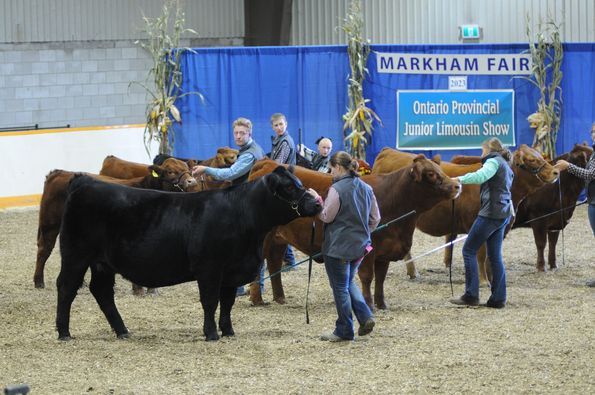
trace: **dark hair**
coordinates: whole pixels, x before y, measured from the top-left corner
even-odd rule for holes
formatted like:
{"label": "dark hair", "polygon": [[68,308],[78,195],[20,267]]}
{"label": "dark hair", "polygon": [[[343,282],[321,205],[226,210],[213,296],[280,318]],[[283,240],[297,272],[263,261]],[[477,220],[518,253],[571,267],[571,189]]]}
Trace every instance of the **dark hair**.
{"label": "dark hair", "polygon": [[499,154],[508,162],[510,162],[512,157],[510,150],[503,146],[500,140],[496,136],[486,140],[481,145],[486,148],[489,152],[495,152]]}
{"label": "dark hair", "polygon": [[331,166],[335,166],[339,165],[340,166],[349,172],[351,176],[360,177],[357,171],[359,167],[359,164],[357,160],[352,158],[351,155],[344,151],[339,151],[331,156],[330,161]]}

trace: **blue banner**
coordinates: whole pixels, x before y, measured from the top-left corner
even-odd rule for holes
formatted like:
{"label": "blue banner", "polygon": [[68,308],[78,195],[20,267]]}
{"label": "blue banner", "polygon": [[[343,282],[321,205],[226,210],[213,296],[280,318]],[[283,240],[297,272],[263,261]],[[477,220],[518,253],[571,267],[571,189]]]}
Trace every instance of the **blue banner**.
{"label": "blue banner", "polygon": [[397,148],[406,150],[465,149],[480,148],[483,141],[491,137],[498,137],[505,146],[515,146],[514,121],[514,90],[477,90],[456,92],[439,90],[409,90],[407,91],[397,91]]}

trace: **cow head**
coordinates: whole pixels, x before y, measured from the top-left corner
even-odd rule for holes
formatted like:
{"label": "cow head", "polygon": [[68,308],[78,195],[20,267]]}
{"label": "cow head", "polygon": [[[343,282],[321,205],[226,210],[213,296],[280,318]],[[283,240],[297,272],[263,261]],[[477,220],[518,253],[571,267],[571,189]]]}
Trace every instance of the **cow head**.
{"label": "cow head", "polygon": [[163,190],[172,191],[185,191],[189,188],[195,186],[197,182],[194,177],[191,176],[189,169],[186,163],[180,160],[173,158],[169,158],[164,161],[162,165],[154,165],[148,166],[152,176],[158,178],[163,185]]}
{"label": "cow head", "polygon": [[461,185],[457,178],[454,179],[445,174],[439,165],[433,161],[427,159],[423,154],[420,154],[414,158],[413,163],[410,168],[410,176],[418,183],[424,182],[430,184],[433,188],[441,190],[447,194],[451,200],[458,197],[461,192]]}
{"label": "cow head", "polygon": [[227,147],[218,148],[215,160],[212,165],[212,167],[222,168],[230,166],[236,162],[239,152],[238,150]]}
{"label": "cow head", "polygon": [[322,208],[320,203],[309,193],[306,190],[299,179],[293,173],[293,167],[286,168],[282,166],[278,166],[274,171],[265,177],[265,181],[267,186],[274,196],[293,210],[297,217],[313,216],[319,213]]}
{"label": "cow head", "polygon": [[546,161],[538,151],[524,144],[523,144],[514,152],[512,160],[513,165],[534,175],[543,183],[553,183],[559,178],[559,170]]}

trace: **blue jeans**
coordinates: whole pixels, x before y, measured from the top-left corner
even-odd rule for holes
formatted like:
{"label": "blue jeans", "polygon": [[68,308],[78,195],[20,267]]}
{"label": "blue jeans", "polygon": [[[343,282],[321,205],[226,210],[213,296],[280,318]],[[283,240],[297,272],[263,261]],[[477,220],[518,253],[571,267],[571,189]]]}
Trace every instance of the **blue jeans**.
{"label": "blue jeans", "polygon": [[295,263],[295,259],[291,245],[288,245],[284,256],[284,261],[287,262],[288,265],[294,267],[296,262]]}
{"label": "blue jeans", "polygon": [[494,302],[506,302],[506,280],[505,269],[502,257],[502,243],[506,226],[511,218],[495,219],[478,216],[474,222],[469,232],[462,251],[465,265],[465,295],[470,298],[479,299],[479,280],[477,260],[477,252],[483,243],[486,243],[487,253],[491,263],[492,275],[491,289],[492,295],[490,299]]}
{"label": "blue jeans", "polygon": [[352,309],[360,325],[364,324],[367,320],[373,316],[371,311],[364,299],[360,289],[354,281],[354,277],[361,262],[361,259],[354,262],[349,262],[336,258],[324,256],[325,266],[331,288],[332,289],[338,316],[335,329],[334,334],[345,339],[353,339],[355,334],[353,324]]}
{"label": "blue jeans", "polygon": [[595,236],[595,204],[589,204],[588,207],[588,216],[590,225],[594,236]]}

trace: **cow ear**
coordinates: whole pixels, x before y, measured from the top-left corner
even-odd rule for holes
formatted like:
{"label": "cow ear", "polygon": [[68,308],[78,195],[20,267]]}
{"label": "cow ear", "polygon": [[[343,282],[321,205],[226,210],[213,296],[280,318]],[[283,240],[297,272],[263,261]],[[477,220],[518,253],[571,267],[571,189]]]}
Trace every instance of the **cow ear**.
{"label": "cow ear", "polygon": [[272,173],[265,177],[267,186],[268,187],[270,191],[274,192],[278,189],[280,182],[279,170],[281,169],[285,170],[282,166],[278,166]]}
{"label": "cow ear", "polygon": [[432,162],[433,160],[436,164],[440,165],[441,161],[441,155],[439,154],[437,154],[432,157]]}
{"label": "cow ear", "polygon": [[189,169],[191,169],[199,164],[197,160],[191,159],[190,159],[186,161],[186,163]]}
{"label": "cow ear", "polygon": [[149,165],[148,168],[151,176],[157,178],[159,178],[163,173],[163,169],[161,166],[157,165]]}
{"label": "cow ear", "polygon": [[413,178],[415,182],[419,182],[422,180],[423,170],[423,165],[421,162],[426,159],[428,159],[422,154],[420,154],[414,158],[413,163],[413,164],[410,170],[410,174]]}

